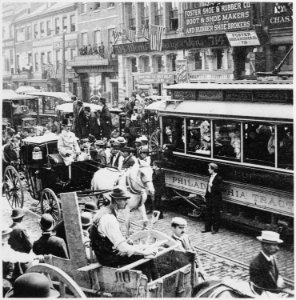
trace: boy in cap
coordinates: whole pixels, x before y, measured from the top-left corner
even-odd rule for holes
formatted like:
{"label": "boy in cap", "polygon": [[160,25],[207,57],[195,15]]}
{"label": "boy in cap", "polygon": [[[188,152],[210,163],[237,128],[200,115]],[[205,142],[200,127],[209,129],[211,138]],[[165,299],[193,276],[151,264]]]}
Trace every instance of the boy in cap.
{"label": "boy in cap", "polygon": [[46,213],[47,214],[43,214],[41,218],[40,225],[42,231],[42,235],[38,240],[33,243],[33,249],[34,253],[39,254],[50,254],[63,258],[67,258],[68,260],[68,254],[66,245],[64,240],[54,235],[53,231],[55,226],[55,223],[53,218],[50,214]]}
{"label": "boy in cap", "polygon": [[271,231],[262,231],[261,236],[256,237],[261,243],[262,248],[259,254],[251,261],[249,269],[250,279],[253,285],[254,289],[258,294],[262,294],[262,292],[266,291],[274,293],[287,292],[289,291],[284,289],[285,285],[283,278],[280,276],[275,257],[275,255],[279,250],[279,244],[283,243],[283,240],[280,239],[280,235],[278,233]]}
{"label": "boy in cap", "polygon": [[132,153],[134,150],[133,148],[125,146],[125,147],[122,148],[121,151],[124,158],[122,166],[122,169],[127,169],[138,163],[136,158],[134,157]]}

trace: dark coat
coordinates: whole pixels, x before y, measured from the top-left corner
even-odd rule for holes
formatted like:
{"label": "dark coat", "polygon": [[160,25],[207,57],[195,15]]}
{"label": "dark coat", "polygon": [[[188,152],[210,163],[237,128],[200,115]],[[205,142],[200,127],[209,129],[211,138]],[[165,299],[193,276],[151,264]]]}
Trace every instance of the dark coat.
{"label": "dark coat", "polygon": [[14,224],[10,227],[13,229],[11,233],[9,238],[8,243],[11,247],[13,250],[25,253],[29,253],[31,251],[32,247],[29,237],[26,231],[20,223],[12,223]]}
{"label": "dark coat", "polygon": [[112,124],[111,115],[111,114],[107,106],[105,105],[104,105],[100,114],[100,118],[102,133],[102,137],[107,137],[105,138],[110,139],[111,135]]}
{"label": "dark coat", "polygon": [[123,162],[122,168],[125,169],[132,167],[136,162],[136,158],[132,155],[130,155],[126,157]]}
{"label": "dark coat", "polygon": [[63,258],[68,258],[67,248],[64,240],[58,237],[57,237],[51,233],[43,233],[39,240],[35,241],[33,245],[33,252],[37,255],[43,255],[50,254]]}
{"label": "dark coat", "polygon": [[101,131],[99,124],[98,126],[97,118],[98,118],[96,114],[97,113],[92,112],[89,119],[89,128],[90,134],[94,135],[96,139],[100,139],[100,129]]}
{"label": "dark coat", "polygon": [[84,109],[83,108],[79,111],[78,115],[76,125],[77,123],[76,134],[79,139],[88,137],[89,131],[89,127],[88,129],[89,123],[88,125],[89,120],[86,114]]}
{"label": "dark coat", "polygon": [[217,174],[212,182],[211,193],[208,190],[208,185],[207,185],[205,197],[207,201],[207,203],[210,203],[214,205],[221,205],[222,197],[222,178]]}
{"label": "dark coat", "polygon": [[251,261],[249,271],[250,277],[250,281],[251,281],[257,286],[262,288],[262,290],[273,290],[278,288],[277,283],[277,282],[279,274],[276,264],[274,268],[272,263],[266,260],[266,259],[262,253],[261,252]]}

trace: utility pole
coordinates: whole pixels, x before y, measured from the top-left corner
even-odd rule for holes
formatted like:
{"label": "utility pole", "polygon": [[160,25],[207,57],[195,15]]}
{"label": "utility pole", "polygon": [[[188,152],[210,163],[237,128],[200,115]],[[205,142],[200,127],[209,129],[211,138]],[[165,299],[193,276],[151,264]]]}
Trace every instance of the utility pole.
{"label": "utility pole", "polygon": [[62,36],[62,73],[61,84],[62,92],[65,92],[65,71],[66,67],[65,62],[65,31],[63,31]]}

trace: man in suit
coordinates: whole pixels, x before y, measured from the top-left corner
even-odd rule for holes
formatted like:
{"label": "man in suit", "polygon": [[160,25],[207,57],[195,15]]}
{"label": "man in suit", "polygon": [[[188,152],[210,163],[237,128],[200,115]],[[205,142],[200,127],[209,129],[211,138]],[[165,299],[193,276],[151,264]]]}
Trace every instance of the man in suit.
{"label": "man in suit", "polygon": [[46,213],[47,214],[43,214],[41,218],[40,225],[42,231],[42,235],[38,240],[34,242],[33,247],[33,252],[38,255],[52,254],[58,257],[64,258],[68,259],[68,253],[67,248],[65,242],[62,238],[57,237],[53,232],[55,225],[54,219],[53,218],[50,214]]}
{"label": "man in suit", "polygon": [[135,164],[138,163],[136,158],[134,156],[132,152],[134,151],[134,149],[130,147],[124,146],[121,150],[122,154],[124,158],[122,166],[122,169],[127,169],[131,167]]}
{"label": "man in suit", "polygon": [[210,176],[206,191],[205,197],[206,201],[206,210],[205,229],[201,232],[203,233],[212,231],[212,234],[216,234],[218,232],[220,223],[220,213],[222,198],[222,181],[221,177],[217,173],[218,169],[218,165],[214,163],[210,163],[208,169]]}
{"label": "man in suit", "polygon": [[101,98],[100,101],[102,108],[100,116],[100,121],[102,133],[102,137],[105,138],[110,139],[111,135],[112,122],[111,118],[111,114],[106,104],[106,100],[105,98]]}
{"label": "man in suit", "polygon": [[283,242],[280,238],[279,234],[275,232],[271,231],[262,231],[261,235],[256,238],[261,242],[262,248],[261,252],[251,261],[249,269],[250,280],[253,284],[254,289],[259,295],[264,291],[268,291],[274,293],[279,293],[284,291],[285,285],[283,278],[279,274],[275,258],[275,254],[279,251],[279,244]]}

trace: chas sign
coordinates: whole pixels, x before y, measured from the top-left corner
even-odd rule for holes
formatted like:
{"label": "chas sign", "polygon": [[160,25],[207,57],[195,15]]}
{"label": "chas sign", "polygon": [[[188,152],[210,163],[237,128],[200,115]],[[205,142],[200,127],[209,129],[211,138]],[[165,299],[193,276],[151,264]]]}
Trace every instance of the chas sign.
{"label": "chas sign", "polygon": [[235,3],[220,3],[214,6],[201,7],[184,11],[185,29],[185,34],[196,34],[198,33],[234,31],[239,30],[246,30],[250,29],[252,25],[251,10],[251,3],[247,2],[237,2]]}

